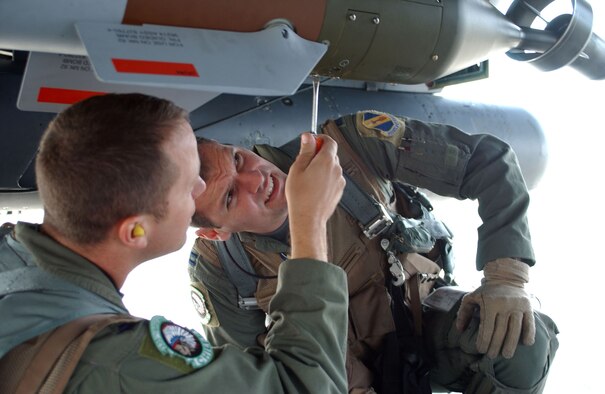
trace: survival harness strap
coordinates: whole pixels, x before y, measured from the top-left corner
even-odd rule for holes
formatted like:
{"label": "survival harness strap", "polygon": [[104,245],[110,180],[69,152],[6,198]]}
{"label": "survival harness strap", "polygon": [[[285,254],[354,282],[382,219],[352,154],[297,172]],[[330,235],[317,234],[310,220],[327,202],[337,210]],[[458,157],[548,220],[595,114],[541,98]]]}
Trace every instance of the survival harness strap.
{"label": "survival harness strap", "polygon": [[[20,334],[24,337],[19,344],[12,345],[12,341],[3,339],[2,350],[6,347],[6,353],[0,359],[0,393],[61,393],[68,382],[78,362],[92,338],[102,329],[112,324],[137,322],[142,319],[128,315],[124,309],[114,306],[108,302],[104,303],[87,291],[80,291],[77,297],[81,306],[91,301],[97,306],[92,309],[89,304],[70,314],[72,319],[58,326],[52,323],[46,326],[38,324],[31,330]],[[24,266],[24,267],[0,273],[0,297],[22,292],[37,292],[50,294],[57,278],[35,266]]]}
{"label": "survival harness strap", "polygon": [[[433,208],[427,198],[414,187],[401,183],[393,183],[400,193],[404,194],[408,200],[415,208],[416,214],[422,221],[406,218],[398,214],[391,213],[373,197],[360,188],[347,174],[343,173],[346,179],[346,184],[340,204],[350,215],[356,218],[364,234],[370,239],[384,234],[385,238],[381,240],[381,245],[387,254],[391,272],[394,277],[393,283],[397,286],[403,285],[404,277],[402,264],[394,254],[401,252],[411,252],[426,253],[432,249],[436,239],[444,240],[443,245],[449,245],[449,240],[452,236],[448,229],[439,221],[435,219],[431,212]],[[249,310],[259,309],[255,295],[258,278],[253,275],[255,271],[239,237],[235,234],[226,241],[215,241],[220,262],[230,281],[237,288],[239,308]],[[292,158],[296,157],[299,151],[300,139],[295,139],[278,148]],[[449,264],[443,264],[446,276],[452,276],[453,265]]]}
{"label": "survival harness strap", "polygon": [[104,328],[112,324],[121,323],[134,323],[142,319],[127,315],[105,314],[95,314],[82,317],[25,342],[14,348],[0,360],[0,392],[20,394],[39,393],[62,393],[87,346],[94,336]]}
{"label": "survival harness strap", "polygon": [[227,241],[215,241],[220,262],[230,281],[237,288],[238,298],[238,304],[241,309],[250,310],[254,310],[259,309],[255,295],[258,278],[252,275],[255,271],[237,233],[232,235]]}

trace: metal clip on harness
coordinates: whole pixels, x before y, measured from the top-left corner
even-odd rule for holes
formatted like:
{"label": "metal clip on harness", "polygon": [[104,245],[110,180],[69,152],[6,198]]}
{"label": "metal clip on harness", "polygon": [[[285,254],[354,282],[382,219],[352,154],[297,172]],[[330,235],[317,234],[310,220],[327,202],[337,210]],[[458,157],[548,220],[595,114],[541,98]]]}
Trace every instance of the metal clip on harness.
{"label": "metal clip on harness", "polygon": [[392,281],[393,285],[398,286],[402,286],[405,281],[405,277],[402,263],[391,249],[391,242],[387,238],[383,238],[380,243],[381,246],[385,251],[387,255],[387,261],[390,265],[389,270],[393,277]]}
{"label": "metal clip on harness", "polygon": [[249,310],[257,310],[261,308],[258,305],[257,299],[254,297],[243,297],[238,295],[238,305],[240,309]]}
{"label": "metal clip on harness", "polygon": [[369,240],[389,229],[393,223],[393,219],[386,209],[381,203],[375,202],[374,204],[378,209],[378,214],[369,224],[362,228],[364,233]]}

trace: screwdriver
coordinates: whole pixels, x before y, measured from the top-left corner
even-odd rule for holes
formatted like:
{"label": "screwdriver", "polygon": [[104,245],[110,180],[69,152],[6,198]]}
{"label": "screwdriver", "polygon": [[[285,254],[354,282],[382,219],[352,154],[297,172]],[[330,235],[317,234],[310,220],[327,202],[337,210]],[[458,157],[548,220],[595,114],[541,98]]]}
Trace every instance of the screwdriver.
{"label": "screwdriver", "polygon": [[323,140],[317,137],[317,119],[318,111],[319,89],[320,82],[318,74],[311,76],[313,89],[312,108],[312,116],[311,133],[315,135],[316,144],[315,153],[317,153],[320,149],[323,144]]}

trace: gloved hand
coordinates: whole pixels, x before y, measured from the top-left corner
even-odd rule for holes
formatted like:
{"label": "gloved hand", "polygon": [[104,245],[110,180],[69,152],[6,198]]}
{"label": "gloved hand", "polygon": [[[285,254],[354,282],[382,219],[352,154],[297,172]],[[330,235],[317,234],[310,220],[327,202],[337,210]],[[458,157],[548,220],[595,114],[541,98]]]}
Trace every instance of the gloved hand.
{"label": "gloved hand", "polygon": [[464,330],[470,321],[476,308],[479,307],[480,321],[476,345],[480,353],[487,353],[488,357],[493,359],[501,353],[504,358],[512,358],[520,338],[524,345],[533,345],[535,338],[535,324],[533,312],[529,296],[524,289],[524,285],[529,279],[529,266],[522,262],[509,258],[501,258],[487,263],[484,269],[484,278],[480,287],[464,296],[458,313],[456,325],[459,330]]}

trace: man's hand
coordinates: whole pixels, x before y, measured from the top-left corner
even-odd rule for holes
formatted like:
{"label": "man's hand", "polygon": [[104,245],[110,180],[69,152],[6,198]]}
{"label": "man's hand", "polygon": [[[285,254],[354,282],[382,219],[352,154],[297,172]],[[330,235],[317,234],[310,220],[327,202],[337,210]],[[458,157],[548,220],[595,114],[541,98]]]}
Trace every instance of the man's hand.
{"label": "man's hand", "polygon": [[304,132],[301,136],[301,148],[300,153],[291,167],[286,182],[286,195],[290,224],[292,251],[292,258],[305,257],[326,260],[327,256],[326,223],[333,213],[341,198],[345,184],[337,154],[337,144],[333,139],[325,135],[320,135],[323,142],[321,149],[316,153],[316,142],[312,134]]}
{"label": "man's hand", "polygon": [[488,357],[493,359],[501,353],[504,358],[512,358],[520,338],[524,345],[533,345],[535,338],[535,325],[533,312],[530,299],[523,286],[529,279],[529,265],[510,258],[502,258],[487,263],[484,269],[484,278],[481,286],[474,291],[464,296],[458,314],[456,326],[460,330],[464,330],[470,321],[476,308],[479,307],[480,319],[476,346],[480,353],[487,353]]}

